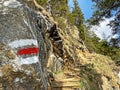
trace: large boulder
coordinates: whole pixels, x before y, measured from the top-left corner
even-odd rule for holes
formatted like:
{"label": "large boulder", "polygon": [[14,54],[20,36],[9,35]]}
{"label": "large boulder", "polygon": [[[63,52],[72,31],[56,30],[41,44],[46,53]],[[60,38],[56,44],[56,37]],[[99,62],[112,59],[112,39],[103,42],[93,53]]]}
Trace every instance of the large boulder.
{"label": "large boulder", "polygon": [[0,3],[0,83],[2,84],[2,88],[6,90],[31,90],[40,90],[40,88],[44,88],[45,89],[47,84],[46,79],[45,66],[45,62],[47,62],[45,58],[46,56],[45,48],[46,48],[45,44],[45,40],[42,34],[43,33],[42,30],[38,24],[38,18],[37,14],[30,9],[22,0],[16,1],[18,0],[1,0]]}

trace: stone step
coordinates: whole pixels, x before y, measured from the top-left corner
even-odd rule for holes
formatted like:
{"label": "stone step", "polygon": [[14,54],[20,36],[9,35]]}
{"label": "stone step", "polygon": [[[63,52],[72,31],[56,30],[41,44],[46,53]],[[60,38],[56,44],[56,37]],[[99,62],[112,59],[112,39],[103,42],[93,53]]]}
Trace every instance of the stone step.
{"label": "stone step", "polygon": [[80,86],[79,83],[80,80],[75,78],[70,78],[66,79],[62,79],[54,80],[56,81],[52,83],[51,86],[54,87],[79,87]]}
{"label": "stone step", "polygon": [[58,82],[79,82],[81,80],[74,78],[68,78],[66,79],[61,79],[55,80]]}
{"label": "stone step", "polygon": [[48,90],[82,90],[78,87],[51,87],[53,88],[48,88]]}
{"label": "stone step", "polygon": [[77,82],[57,82],[57,85],[56,83],[51,85],[51,87],[55,87],[53,88],[58,87],[80,87],[79,83]]}
{"label": "stone step", "polygon": [[0,90],[3,90],[2,85],[0,82]]}

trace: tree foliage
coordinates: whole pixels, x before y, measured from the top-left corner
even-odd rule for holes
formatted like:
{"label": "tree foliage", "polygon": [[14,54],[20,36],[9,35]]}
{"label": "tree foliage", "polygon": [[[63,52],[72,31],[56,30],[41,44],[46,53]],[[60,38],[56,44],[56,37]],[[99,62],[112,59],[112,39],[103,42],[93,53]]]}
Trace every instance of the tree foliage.
{"label": "tree foliage", "polygon": [[88,49],[91,53],[93,52],[97,53],[111,57],[111,59],[115,61],[116,63],[120,61],[120,51],[118,47],[110,46],[107,41],[103,40],[100,40],[92,31],[92,34],[90,30],[89,32],[89,28],[86,32],[86,38],[85,43]]}
{"label": "tree foliage", "polygon": [[74,24],[76,24],[74,25],[78,27],[82,25],[84,21],[84,17],[79,5],[78,4],[77,0],[73,0],[74,4],[74,6],[72,12],[73,16],[75,20]]}
{"label": "tree foliage", "polygon": [[84,40],[85,39],[84,32],[84,25],[85,27],[84,22],[84,17],[79,5],[78,4],[77,0],[73,0],[74,5],[71,15],[73,19],[72,21],[77,28],[78,28],[80,33],[80,37]]}
{"label": "tree foliage", "polygon": [[109,25],[112,27],[112,35],[113,35],[109,43],[113,46],[115,46],[120,47],[119,42],[120,44],[120,9],[115,16],[114,20],[111,21]]}
{"label": "tree foliage", "polygon": [[120,8],[119,9],[120,5],[120,0],[92,0],[95,4],[94,5],[95,11],[92,18],[91,19],[91,23],[94,24],[98,24],[100,20],[103,20],[105,18],[103,17],[108,18],[112,17],[116,12],[117,14],[117,12]]}
{"label": "tree foliage", "polygon": [[104,18],[109,18],[113,16],[114,18],[115,19],[111,21],[109,25],[111,26],[112,30],[112,35],[111,39],[109,43],[114,46],[120,47],[119,45],[120,41],[120,0],[91,0],[95,3],[94,7],[96,8],[94,13],[91,19],[89,20],[88,21],[92,24],[94,25],[99,24],[100,21],[106,19]]}
{"label": "tree foliage", "polygon": [[43,6],[45,6],[45,5],[47,2],[47,0],[36,0],[38,3],[39,4]]}

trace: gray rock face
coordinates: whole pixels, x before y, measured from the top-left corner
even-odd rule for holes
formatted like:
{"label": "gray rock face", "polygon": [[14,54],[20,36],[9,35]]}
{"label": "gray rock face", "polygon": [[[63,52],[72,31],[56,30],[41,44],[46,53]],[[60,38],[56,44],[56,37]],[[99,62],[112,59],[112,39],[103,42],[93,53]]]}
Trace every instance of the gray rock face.
{"label": "gray rock face", "polygon": [[29,9],[21,4],[20,5],[20,6],[15,8],[11,8],[11,5],[10,7],[6,5],[4,7],[4,3],[7,3],[7,1],[3,3],[3,5],[0,9],[0,23],[1,21],[0,26],[0,40],[6,43],[13,42],[11,41],[22,39],[36,39],[36,37],[35,32],[36,28],[33,23],[34,23],[33,20],[30,19],[34,19],[28,15],[31,13],[28,11]]}
{"label": "gray rock face", "polygon": [[42,37],[41,30],[38,25],[37,20],[37,15],[27,6],[20,0],[21,1],[13,0],[0,0],[0,83],[2,84],[2,88],[6,90],[40,90],[40,88],[45,89],[47,84],[46,81],[46,74],[43,67],[44,63],[45,52],[44,49],[45,49],[43,35]]}

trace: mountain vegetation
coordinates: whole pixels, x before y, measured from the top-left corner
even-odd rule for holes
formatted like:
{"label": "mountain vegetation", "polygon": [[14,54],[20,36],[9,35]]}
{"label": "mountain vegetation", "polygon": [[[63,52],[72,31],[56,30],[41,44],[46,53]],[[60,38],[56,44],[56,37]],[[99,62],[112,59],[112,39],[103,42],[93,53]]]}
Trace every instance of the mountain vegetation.
{"label": "mountain vegetation", "polygon": [[[120,62],[120,53],[119,46],[120,36],[119,38],[120,34],[120,24],[119,26],[120,20],[120,8],[119,10],[120,4],[120,0],[91,0],[94,2],[94,6],[95,10],[92,17],[90,17],[92,18],[88,20],[91,25],[97,25],[106,18],[109,18],[114,17],[113,21],[112,19],[111,22],[110,21],[109,25],[112,29],[112,38],[111,36],[109,43],[107,40],[103,40],[101,41],[96,35],[92,35],[92,36],[87,34],[86,37],[87,37],[86,40],[87,42],[91,42],[92,43],[87,43],[87,44],[90,48],[89,47],[90,51],[94,51],[94,52],[109,56],[114,60],[116,61],[116,63]],[[91,37],[90,39],[88,38]]]}
{"label": "mountain vegetation", "polygon": [[97,53],[111,57],[112,60],[118,65],[120,65],[120,58],[119,60],[120,56],[120,49],[118,47],[112,46],[105,40],[100,40],[100,38],[98,38],[93,32],[91,37],[91,35],[88,34],[90,33],[87,33],[85,43],[89,51],[92,52]]}
{"label": "mountain vegetation", "polygon": [[[0,24],[0,31],[11,30],[15,29],[21,31],[22,29],[26,31],[26,30],[30,30],[30,32],[34,32],[34,37],[37,42],[38,46],[40,52],[37,55],[38,62],[30,64],[21,64],[20,60],[22,60],[22,58],[19,59],[20,56],[16,55],[16,51],[14,52],[9,46],[7,50],[6,44],[0,42],[0,83],[0,89],[3,90],[19,90],[17,89],[24,90],[120,90],[120,83],[119,81],[120,77],[119,73],[120,68],[119,67],[120,63],[119,57],[120,59],[120,52],[119,47],[117,47],[115,43],[109,43],[105,40],[102,40],[95,35],[95,33],[90,30],[90,26],[87,25],[85,21],[84,16],[77,0],[73,0],[73,7],[71,11],[68,5],[69,0],[23,0],[23,2],[19,1],[12,0],[9,7],[4,5],[7,0],[2,0],[0,4],[2,8],[6,8],[9,10],[2,10],[0,9],[2,13],[0,19],[1,23]],[[98,23],[100,20],[104,19],[104,16],[108,17],[112,16],[106,12],[106,8],[109,13],[110,13],[108,6],[111,6],[115,1],[115,8],[113,10],[117,8],[117,3],[119,3],[119,0],[91,0],[97,4],[95,4],[97,8],[95,14],[91,19],[90,22],[94,24],[94,22]],[[114,19],[110,24],[112,28],[118,27]],[[19,7],[11,8],[11,5],[15,6],[15,3],[21,3]],[[27,55],[22,57],[25,58],[30,55]],[[116,41],[111,39],[111,42]],[[18,49],[22,49],[19,46]],[[34,44],[31,46],[35,47]],[[106,5],[108,1],[108,5]],[[19,35],[19,31],[17,34]]]}
{"label": "mountain vegetation", "polygon": [[91,0],[94,2],[94,6],[95,10],[93,15],[91,19],[87,21],[91,21],[89,22],[93,25],[100,24],[98,23],[106,18],[112,18],[110,17],[115,18],[110,22],[109,26],[110,25],[112,29],[112,33],[113,37],[111,39],[109,43],[114,46],[120,47],[119,44],[120,38],[119,33],[120,35],[120,7],[119,9],[120,5],[120,0]]}
{"label": "mountain vegetation", "polygon": [[104,19],[105,18],[109,18],[113,16],[115,16],[115,14],[119,13],[120,1],[120,0],[93,0],[91,1],[95,3],[94,6],[95,10],[92,18],[91,21],[92,24],[99,24],[99,21]]}

